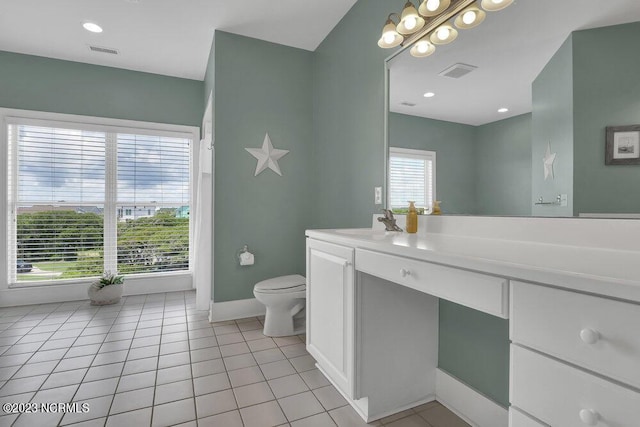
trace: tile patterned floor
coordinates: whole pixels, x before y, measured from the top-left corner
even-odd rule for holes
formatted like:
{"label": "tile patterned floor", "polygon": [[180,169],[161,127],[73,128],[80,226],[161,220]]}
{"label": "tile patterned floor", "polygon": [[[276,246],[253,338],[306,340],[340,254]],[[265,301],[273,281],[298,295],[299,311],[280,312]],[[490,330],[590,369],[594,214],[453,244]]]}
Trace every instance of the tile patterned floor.
{"label": "tile patterned floor", "polygon": [[[305,349],[304,336],[269,338],[262,335],[262,318],[253,318],[209,324],[206,312],[195,311],[195,295],[192,291],[171,293],[126,297],[118,305],[94,307],[85,302],[47,304],[0,309],[0,403],[87,403],[89,410],[64,413],[8,414],[0,411],[0,426],[170,426],[262,427],[282,425],[296,427],[367,426],[314,366],[315,362]],[[469,426],[437,402],[432,402],[370,424],[376,426],[411,427],[460,427]]]}

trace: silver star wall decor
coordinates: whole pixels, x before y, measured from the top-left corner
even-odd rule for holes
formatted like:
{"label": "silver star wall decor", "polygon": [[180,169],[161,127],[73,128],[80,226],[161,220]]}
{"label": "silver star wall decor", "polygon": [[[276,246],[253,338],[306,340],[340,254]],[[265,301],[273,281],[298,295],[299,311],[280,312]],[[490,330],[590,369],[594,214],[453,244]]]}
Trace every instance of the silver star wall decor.
{"label": "silver star wall decor", "polygon": [[551,153],[550,142],[549,142],[547,147],[543,158],[544,172],[544,178],[546,181],[549,176],[552,179],[554,179],[553,163],[554,163],[556,157],[556,153]]}
{"label": "silver star wall decor", "polygon": [[268,133],[266,132],[263,144],[261,148],[245,148],[251,155],[257,159],[257,163],[254,176],[256,176],[268,168],[272,170],[279,175],[282,176],[278,162],[280,158],[289,153],[289,150],[285,150],[275,149],[273,146]]}

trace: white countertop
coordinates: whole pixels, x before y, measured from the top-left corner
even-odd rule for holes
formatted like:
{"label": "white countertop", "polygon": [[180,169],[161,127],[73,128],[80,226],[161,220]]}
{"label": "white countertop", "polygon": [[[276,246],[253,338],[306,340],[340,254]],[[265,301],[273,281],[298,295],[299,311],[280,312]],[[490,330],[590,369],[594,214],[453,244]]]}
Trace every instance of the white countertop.
{"label": "white countertop", "polygon": [[632,301],[640,303],[640,243],[638,250],[602,248],[553,244],[526,241],[506,240],[425,232],[413,234],[369,229],[329,229],[325,230],[307,230],[306,235],[312,238],[358,248],[366,249],[505,277],[511,279],[533,282]]}

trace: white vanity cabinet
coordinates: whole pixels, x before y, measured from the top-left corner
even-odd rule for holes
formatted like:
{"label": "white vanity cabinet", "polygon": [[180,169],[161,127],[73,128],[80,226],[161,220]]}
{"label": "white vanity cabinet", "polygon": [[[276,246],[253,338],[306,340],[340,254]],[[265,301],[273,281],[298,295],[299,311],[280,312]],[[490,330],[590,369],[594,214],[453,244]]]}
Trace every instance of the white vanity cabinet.
{"label": "white vanity cabinet", "polygon": [[315,358],[323,372],[349,397],[353,397],[354,347],[353,331],[354,315],[354,249],[348,247],[315,240],[307,239],[307,264],[306,268],[307,286],[307,332],[306,336],[308,352]]}
{"label": "white vanity cabinet", "polygon": [[[640,263],[640,250],[631,235],[640,235],[640,221],[627,223],[598,220],[524,218],[428,217],[421,228],[427,232],[412,234],[381,231],[374,215],[373,229],[307,230],[307,346],[319,367],[367,422],[437,399],[475,427],[635,427],[640,425]],[[438,368],[438,298],[510,320],[510,408],[505,408]]]}
{"label": "white vanity cabinet", "polygon": [[[588,425],[599,426],[634,427],[640,424],[640,354],[640,337],[638,333],[640,322],[640,305],[601,297],[519,282],[512,282],[512,316],[510,325],[511,347],[510,399],[513,408],[517,408],[552,426],[578,427]],[[513,422],[511,427],[528,425]]]}

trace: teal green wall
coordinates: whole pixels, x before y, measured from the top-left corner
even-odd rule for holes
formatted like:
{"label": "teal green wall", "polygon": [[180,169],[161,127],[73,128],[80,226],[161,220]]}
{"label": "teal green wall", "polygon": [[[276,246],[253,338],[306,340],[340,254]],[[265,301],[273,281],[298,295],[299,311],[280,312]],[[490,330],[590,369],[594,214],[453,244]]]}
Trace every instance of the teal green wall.
{"label": "teal green wall", "polygon": [[476,160],[477,170],[476,181],[477,215],[496,215],[527,216],[531,215],[532,208],[531,187],[531,170],[532,166],[531,149],[531,114],[524,114],[477,127],[476,138]]}
{"label": "teal green wall", "polygon": [[372,215],[383,206],[374,204],[374,187],[384,185],[384,132],[383,125],[384,103],[384,59],[391,54],[390,50],[380,49],[376,44],[389,11],[401,10],[404,2],[400,0],[359,0],[337,25],[314,52],[313,73],[313,133],[314,219],[313,226],[319,228],[352,227],[370,227]]}
{"label": "teal green wall", "polygon": [[195,126],[200,126],[203,109],[203,82],[107,67],[0,51],[0,107],[92,116]]}
{"label": "teal green wall", "polygon": [[479,126],[474,126],[442,121],[395,113],[389,113],[389,134],[390,146],[437,151],[437,157],[437,198],[442,201],[443,213],[456,214],[527,216],[531,214],[531,114],[526,114]]}
{"label": "teal green wall", "polygon": [[[573,84],[572,39],[570,36],[532,83],[532,200],[543,197],[545,201],[555,201],[558,194],[568,194],[568,207],[548,205],[533,205],[532,214],[536,216],[573,216],[573,190]],[[553,167],[554,171],[554,178],[544,179],[543,158],[549,142],[552,153],[557,153]]]}
{"label": "teal green wall", "polygon": [[453,375],[501,405],[509,407],[509,341],[508,337],[509,327],[509,321],[474,310],[465,307],[445,300],[440,300],[439,309],[439,367]]}
{"label": "teal green wall", "polygon": [[[312,109],[312,52],[305,51],[223,32],[216,32],[214,39],[215,131],[215,181],[214,301],[219,302],[249,298],[253,298],[253,287],[257,281],[286,274],[305,274],[305,229],[310,227],[312,210],[317,206],[312,191]],[[278,161],[283,177],[268,169],[254,177],[257,160],[246,151],[244,147],[255,148],[261,147],[267,131],[275,148],[291,151]],[[256,264],[250,267],[240,267],[235,254],[245,243],[256,256]]]}
{"label": "teal green wall", "polygon": [[[404,2],[396,0],[359,0],[314,52],[313,67],[313,186],[313,227],[370,227],[371,214],[380,208],[373,204],[373,186],[382,186],[384,179],[384,148],[383,112],[384,60],[391,52],[377,47],[381,29],[389,12],[401,10]],[[440,324],[441,336],[455,330],[475,330],[476,334],[473,341],[460,341],[455,335],[448,341],[441,342],[439,360],[443,361],[450,356],[454,342],[463,348],[469,354],[484,354],[482,359],[471,357],[464,361],[454,358],[444,369],[489,396],[496,396],[503,405],[508,392],[508,384],[502,380],[508,376],[508,362],[504,357],[504,349],[508,344],[508,331],[503,327],[496,327],[494,318],[475,317],[472,309],[460,308],[466,316],[442,317]],[[483,381],[476,381],[468,372],[481,371],[486,373]]]}
{"label": "teal green wall", "polygon": [[441,201],[441,207],[444,214],[476,214],[476,161],[478,153],[476,149],[476,128],[473,126],[396,113],[389,113],[389,146],[436,151],[436,198]]}
{"label": "teal green wall", "polygon": [[634,213],[640,212],[640,165],[606,166],[604,162],[605,127],[640,124],[640,57],[637,52],[640,41],[640,22],[573,33],[573,55],[574,129],[574,214],[599,212]]}

